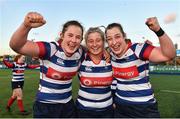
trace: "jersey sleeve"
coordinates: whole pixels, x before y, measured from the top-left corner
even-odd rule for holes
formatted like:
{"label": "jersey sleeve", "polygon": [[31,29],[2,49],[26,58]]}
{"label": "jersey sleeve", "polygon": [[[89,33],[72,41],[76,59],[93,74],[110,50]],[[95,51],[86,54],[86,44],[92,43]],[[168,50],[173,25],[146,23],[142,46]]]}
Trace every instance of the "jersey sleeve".
{"label": "jersey sleeve", "polygon": [[3,58],[3,63],[9,68],[13,68],[14,66],[14,64],[9,62],[10,61],[8,61],[4,59]]}
{"label": "jersey sleeve", "polygon": [[147,43],[142,43],[144,44],[137,44],[136,49],[135,51],[137,56],[141,59],[144,60],[148,60],[150,55],[152,51],[155,47]]}
{"label": "jersey sleeve", "polygon": [[40,67],[40,65],[27,65],[27,68],[34,69],[38,67]]}
{"label": "jersey sleeve", "polygon": [[54,44],[46,42],[36,42],[39,48],[39,58],[45,60],[45,59],[49,59],[53,53],[55,49],[55,48]]}

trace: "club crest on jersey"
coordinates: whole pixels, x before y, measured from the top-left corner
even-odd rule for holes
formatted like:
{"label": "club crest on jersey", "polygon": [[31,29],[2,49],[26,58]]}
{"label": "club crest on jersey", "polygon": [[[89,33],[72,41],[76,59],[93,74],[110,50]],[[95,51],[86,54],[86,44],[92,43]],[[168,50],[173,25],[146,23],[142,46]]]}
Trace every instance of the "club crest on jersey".
{"label": "club crest on jersey", "polygon": [[90,72],[91,70],[92,72],[92,67],[85,67],[85,70]]}
{"label": "club crest on jersey", "polygon": [[57,61],[58,64],[63,65],[64,65],[64,63],[62,59],[58,58]]}
{"label": "club crest on jersey", "polygon": [[105,66],[104,69],[107,70],[108,68],[108,66]]}

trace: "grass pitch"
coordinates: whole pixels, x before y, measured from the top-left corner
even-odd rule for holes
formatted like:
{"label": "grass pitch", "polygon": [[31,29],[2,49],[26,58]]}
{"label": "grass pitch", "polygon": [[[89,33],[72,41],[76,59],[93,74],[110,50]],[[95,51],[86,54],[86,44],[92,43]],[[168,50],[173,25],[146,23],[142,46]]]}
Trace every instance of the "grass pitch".
{"label": "grass pitch", "polygon": [[[150,81],[154,90],[156,99],[157,99],[161,117],[166,118],[180,118],[180,76],[178,75],[150,75]],[[0,69],[0,118],[32,118],[32,113],[28,116],[24,116],[18,115],[19,110],[18,110],[17,106],[17,102],[14,102],[14,103],[11,108],[12,110],[11,112],[7,112],[5,108],[8,100],[11,95],[12,92],[11,87],[11,70],[9,69]],[[39,78],[39,71],[37,70],[26,70],[25,73],[25,82],[23,92],[23,97],[24,107],[27,111],[32,112],[33,103],[34,103],[36,93],[38,88]],[[73,81],[73,98],[76,99],[79,86],[77,77],[75,77]]]}

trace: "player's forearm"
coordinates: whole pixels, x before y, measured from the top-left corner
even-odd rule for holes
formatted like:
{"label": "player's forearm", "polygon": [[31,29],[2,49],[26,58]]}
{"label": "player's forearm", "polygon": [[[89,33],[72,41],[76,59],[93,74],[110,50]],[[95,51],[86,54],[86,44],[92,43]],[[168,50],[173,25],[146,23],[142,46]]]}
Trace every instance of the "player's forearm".
{"label": "player's forearm", "polygon": [[13,68],[13,64],[9,62],[4,59],[3,58],[3,63],[9,68]]}
{"label": "player's forearm", "polygon": [[26,44],[27,40],[28,34],[31,28],[26,27],[23,23],[14,33],[12,36],[9,44],[10,46],[15,52],[20,53],[20,49]]}
{"label": "player's forearm", "polygon": [[28,65],[28,68],[33,69],[40,67],[40,65]]}
{"label": "player's forearm", "polygon": [[165,35],[160,36],[159,39],[161,49],[163,54],[170,59],[173,59],[175,57],[176,53],[176,51],[173,43],[169,36],[165,33],[163,34]]}

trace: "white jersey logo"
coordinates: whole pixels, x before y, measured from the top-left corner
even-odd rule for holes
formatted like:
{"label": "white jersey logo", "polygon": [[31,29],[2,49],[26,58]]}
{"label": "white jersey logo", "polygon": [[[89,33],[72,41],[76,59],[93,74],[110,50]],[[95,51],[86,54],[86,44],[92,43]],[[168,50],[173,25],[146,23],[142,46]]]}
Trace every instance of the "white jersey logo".
{"label": "white jersey logo", "polygon": [[92,81],[87,79],[86,78],[83,82],[84,84],[88,86],[92,84]]}
{"label": "white jersey logo", "polygon": [[62,59],[58,58],[57,61],[58,64],[64,65],[64,63]]}
{"label": "white jersey logo", "polygon": [[85,70],[88,71],[92,71],[92,67],[85,67]]}

